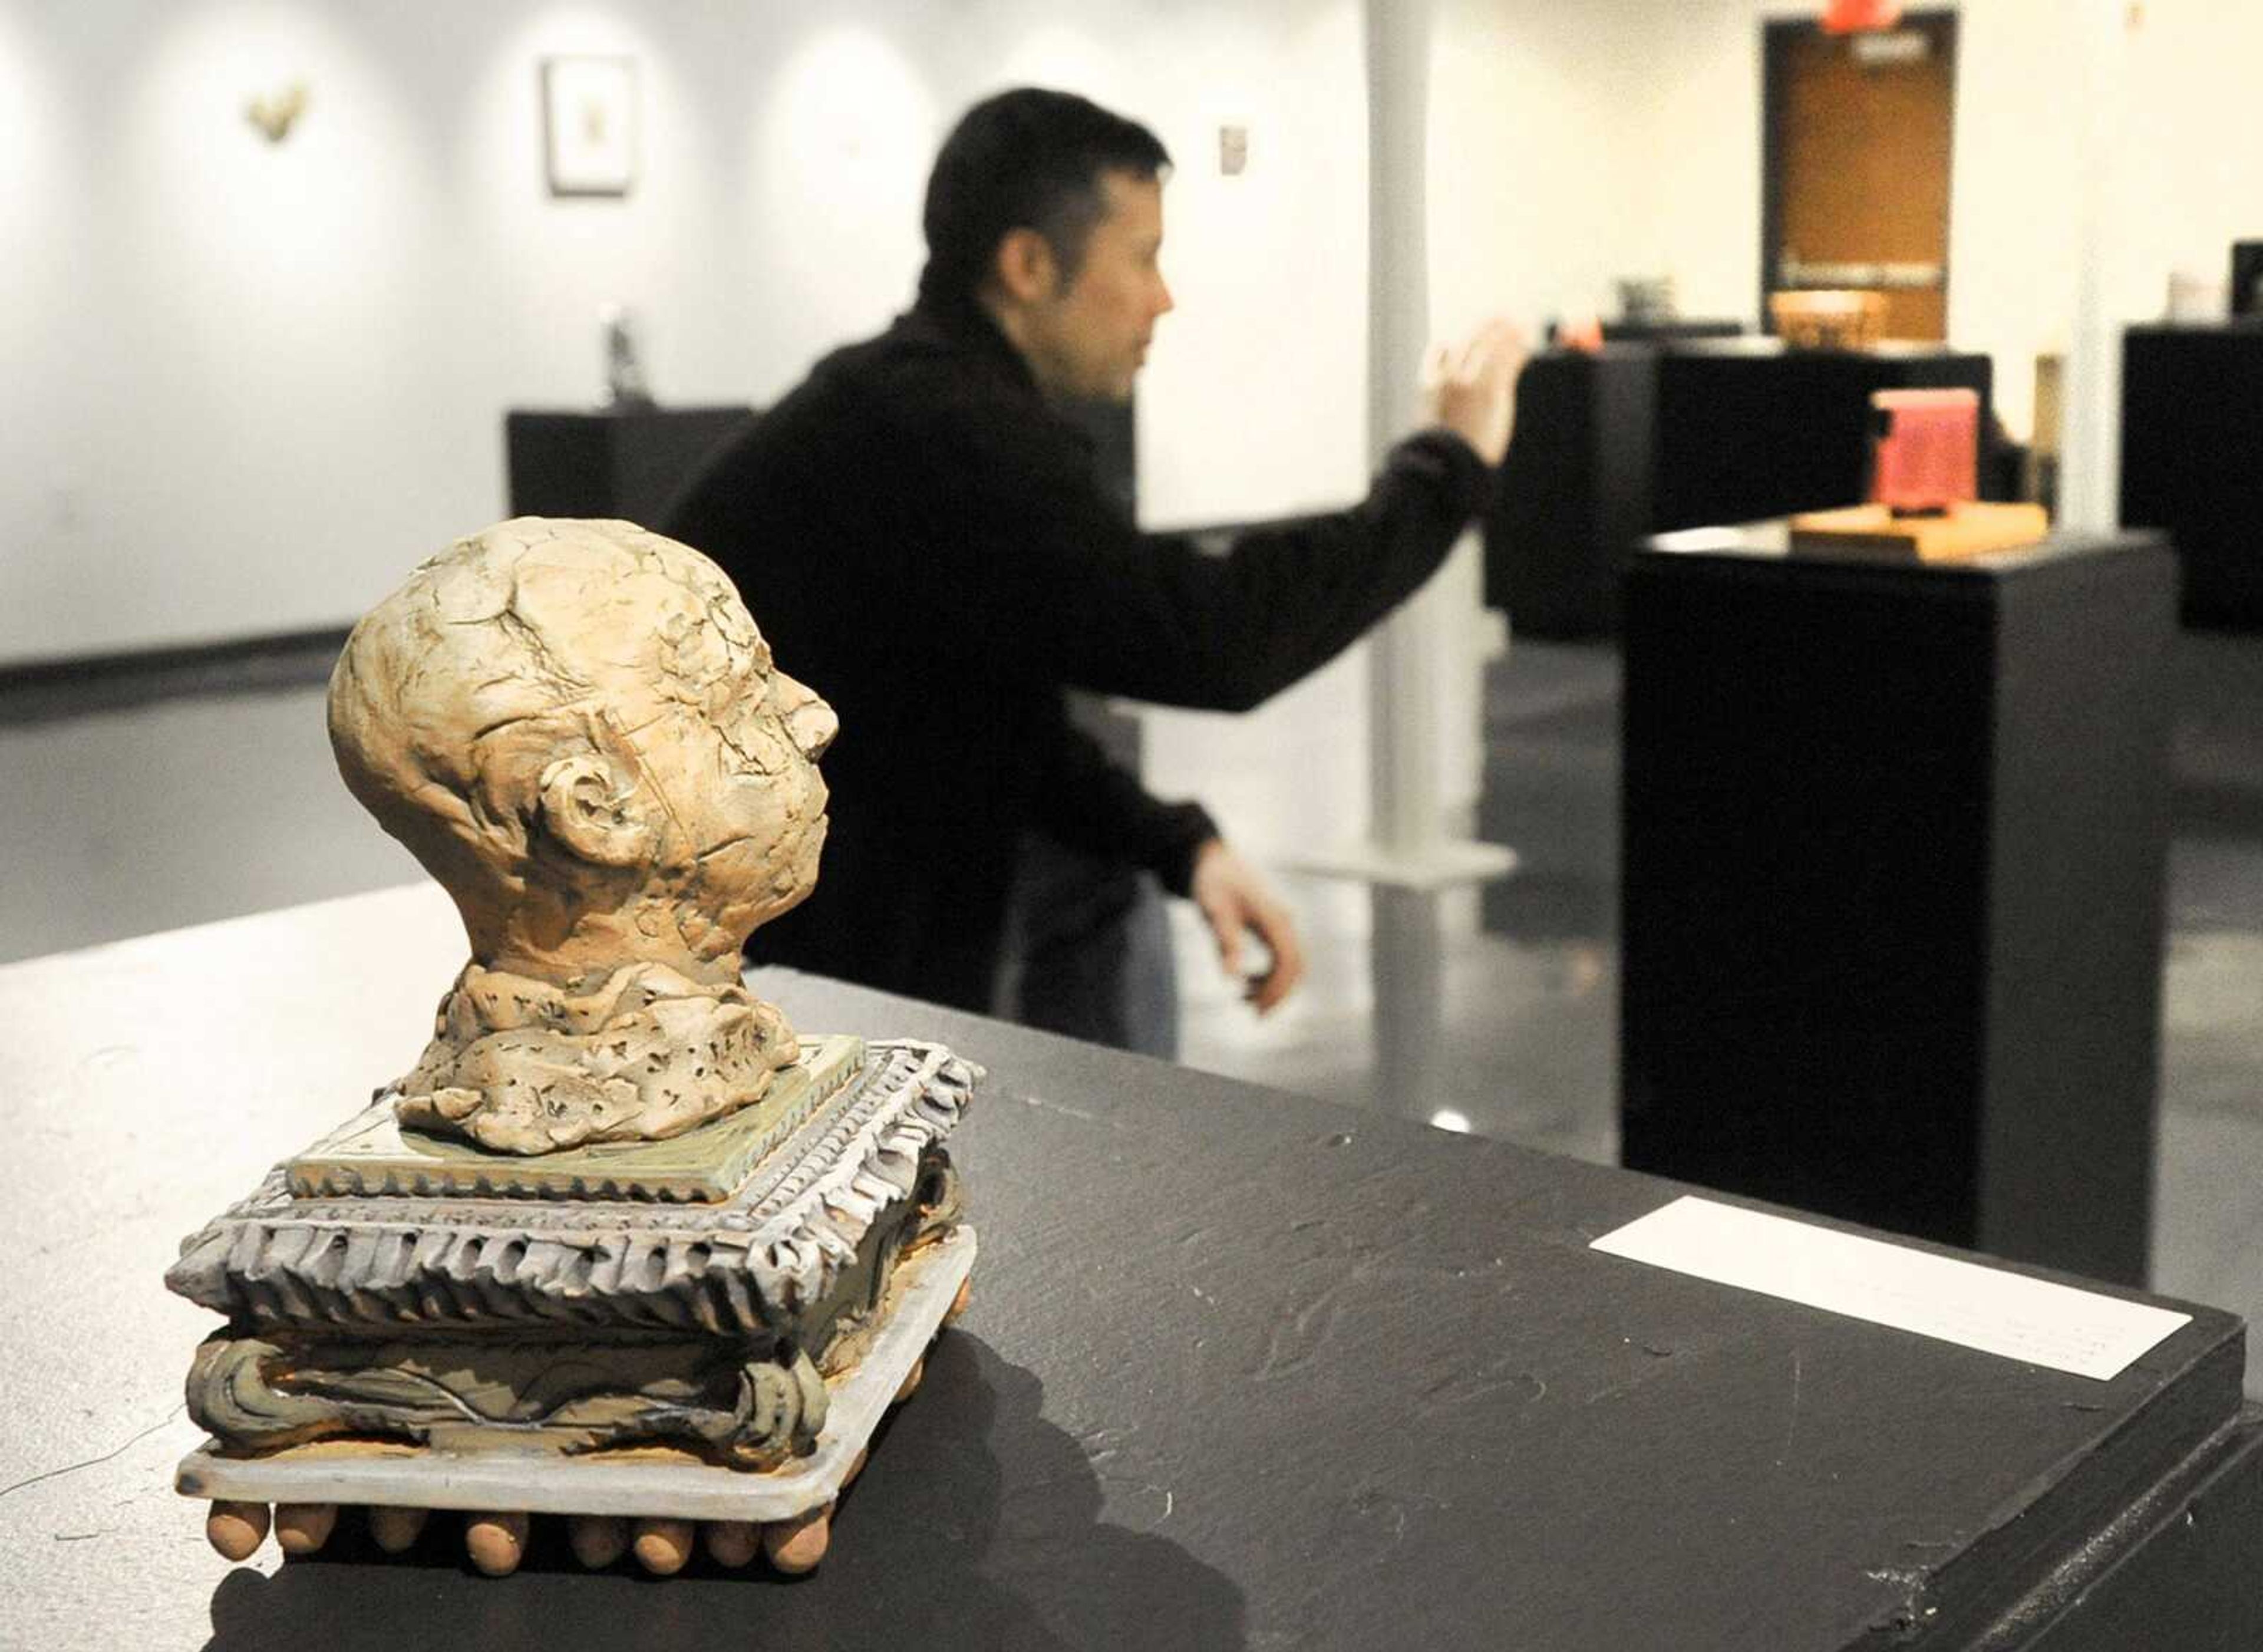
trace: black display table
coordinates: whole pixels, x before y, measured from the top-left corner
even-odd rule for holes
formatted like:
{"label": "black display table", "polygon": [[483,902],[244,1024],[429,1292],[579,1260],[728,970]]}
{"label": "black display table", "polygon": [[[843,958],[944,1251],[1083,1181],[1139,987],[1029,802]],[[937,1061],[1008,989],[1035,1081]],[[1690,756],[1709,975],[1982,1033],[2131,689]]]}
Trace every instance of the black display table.
{"label": "black display table", "polygon": [[2172,538],[2182,568],[2182,617],[2194,626],[2240,628],[2263,627],[2263,317],[2226,326],[2131,326],[2125,334],[2123,349],[2120,516],[2123,525],[2165,529]]}
{"label": "black display table", "polygon": [[2173,624],[2174,564],[2158,535],[2069,540],[1961,566],[1865,564],[1789,554],[1779,525],[1663,537],[1635,558],[1628,580],[1623,749],[1622,1113],[1625,1163],[1890,1228],[2137,1284],[2145,1279],[2154,1139],[2165,822],[2165,653]]}
{"label": "black display table", "polygon": [[1592,353],[1558,350],[1534,355],[1518,378],[1514,435],[1485,519],[1486,602],[1507,611],[1517,634],[1547,638],[1579,638],[1616,631],[1619,582],[1630,548],[1652,529],[1657,351],[1647,344],[1612,344]]}
{"label": "black display table", "polygon": [[1519,634],[1572,639],[1616,631],[1619,583],[1637,543],[1651,533],[1855,504],[1869,496],[1872,391],[1889,388],[1972,388],[1981,399],[1982,475],[1990,457],[1991,358],[1929,346],[1885,345],[1862,351],[1789,350],[1776,338],[1751,337],[1608,344],[1597,354],[1553,351],[1534,357],[1520,379],[1515,436],[1485,526],[1487,604],[1506,608]]}
{"label": "black display table", "polygon": [[1652,526],[1661,532],[1721,523],[1749,521],[1859,502],[1869,496],[1872,418],[1869,397],[1879,389],[1970,388],[1979,395],[1980,471],[1988,474],[1993,366],[1989,355],[1923,345],[1887,344],[1862,351],[1787,349],[1778,339],[1757,338],[1681,343],[1660,351],[1656,403],[1657,475]]}
{"label": "black display table", "polygon": [[510,514],[575,518],[618,518],[653,526],[700,461],[755,417],[749,406],[608,409],[590,412],[517,410],[505,415],[505,440]]}
{"label": "black display table", "polygon": [[178,1409],[188,1353],[212,1321],[158,1283],[180,1237],[412,1058],[463,945],[445,897],[417,887],[0,967],[0,1013],[34,1040],[14,1061],[6,1112],[16,1194],[0,1205],[9,1429],[0,1435],[0,1644],[47,1648],[575,1646],[1544,1648],[1551,1652],[1812,1652],[1861,1647],[2252,1648],[2263,1634],[2263,1452],[2240,1400],[2242,1326],[2208,1309],[2111,1381],[2070,1376],[1596,1254],[1587,1242],[1674,1197],[1666,1183],[1245,1085],[779,971],[756,977],[803,1025],[943,1038],[990,1067],[976,1110],[953,1140],[982,1240],[972,1312],[929,1357],[924,1387],[892,1420],[835,1522],[832,1555],[804,1583],[694,1568],[669,1583],[579,1570],[553,1533],[508,1581],[470,1576],[444,1524],[406,1561],[380,1561],[351,1516],[322,1559],[229,1569],[204,1546],[199,1509],[169,1491],[171,1465],[197,1436]]}

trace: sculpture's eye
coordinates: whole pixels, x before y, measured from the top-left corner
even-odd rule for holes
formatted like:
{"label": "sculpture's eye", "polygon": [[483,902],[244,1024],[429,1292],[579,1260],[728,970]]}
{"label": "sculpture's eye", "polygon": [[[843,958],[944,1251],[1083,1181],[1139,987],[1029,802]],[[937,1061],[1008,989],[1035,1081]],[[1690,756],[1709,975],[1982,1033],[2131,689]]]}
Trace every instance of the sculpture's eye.
{"label": "sculpture's eye", "polygon": [[777,774],[789,757],[780,736],[778,721],[762,694],[750,693],[734,704],[729,715],[717,723],[722,736],[721,759],[727,770],[770,775]]}

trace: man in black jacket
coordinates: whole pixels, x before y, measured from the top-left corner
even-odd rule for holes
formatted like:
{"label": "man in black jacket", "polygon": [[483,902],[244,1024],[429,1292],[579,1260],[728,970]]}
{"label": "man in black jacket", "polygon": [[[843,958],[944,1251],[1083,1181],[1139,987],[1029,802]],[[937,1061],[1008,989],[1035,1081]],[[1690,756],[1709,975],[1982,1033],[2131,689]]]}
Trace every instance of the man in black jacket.
{"label": "man in black jacket", "polygon": [[1351,510],[1247,535],[1219,557],[1180,537],[1142,533],[1100,486],[1088,441],[1053,409],[1057,399],[1127,396],[1169,294],[1158,267],[1164,149],[1147,130],[1068,94],[1023,89],[977,105],[947,139],[929,180],[923,218],[929,253],[915,307],[877,338],[835,351],[693,481],[665,529],[729,570],[782,662],[832,702],[842,731],[825,765],[834,821],[817,894],[750,940],[751,954],[968,1009],[987,1008],[1020,833],[1033,823],[1073,847],[1155,872],[1168,888],[1197,900],[1233,973],[1253,931],[1272,956],[1248,994],[1262,1011],[1285,996],[1304,967],[1292,921],[1196,804],[1158,802],[1068,721],[1064,685],[1166,704],[1233,710],[1252,707],[1334,656],[1427,580],[1474,511],[1506,445],[1518,346],[1507,329],[1491,327],[1441,363],[1430,395],[1437,424],[1395,447],[1367,500]]}

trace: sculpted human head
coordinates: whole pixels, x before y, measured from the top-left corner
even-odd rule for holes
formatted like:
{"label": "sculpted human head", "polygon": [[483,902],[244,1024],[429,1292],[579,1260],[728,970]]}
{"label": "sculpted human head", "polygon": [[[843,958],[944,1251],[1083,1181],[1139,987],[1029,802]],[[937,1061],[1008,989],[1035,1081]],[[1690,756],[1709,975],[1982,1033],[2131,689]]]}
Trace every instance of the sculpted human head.
{"label": "sculpted human head", "polygon": [[749,930],[797,904],[813,887],[825,831],[826,789],[814,764],[836,728],[826,703],[780,670],[727,576],[698,552],[626,523],[517,518],[459,541],[424,564],[355,627],[332,677],[329,706],[332,743],[348,788],[455,898],[479,965],[579,989],[634,961],[662,963],[698,981],[736,981],[739,949]]}

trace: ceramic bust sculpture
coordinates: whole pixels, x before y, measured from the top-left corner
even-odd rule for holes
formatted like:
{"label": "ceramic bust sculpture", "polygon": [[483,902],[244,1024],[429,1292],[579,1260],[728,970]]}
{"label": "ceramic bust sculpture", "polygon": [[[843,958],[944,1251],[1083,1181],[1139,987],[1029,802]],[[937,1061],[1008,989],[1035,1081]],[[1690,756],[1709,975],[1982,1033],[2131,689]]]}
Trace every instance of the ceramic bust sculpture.
{"label": "ceramic bust sculpture", "polygon": [[727,576],[698,552],[626,523],[519,518],[463,540],[426,562],[355,627],[329,685],[329,734],[346,786],[452,896],[470,938],[471,960],[441,1004],[431,1044],[396,1087],[401,1123],[517,1155],[677,1134],[758,1100],[799,1049],[784,1018],[740,984],[740,946],[752,928],[794,906],[815,884],[827,793],[814,764],[837,728],[826,703],[773,665],[767,646]]}
{"label": "ceramic bust sculpture", "polygon": [[207,1504],[206,1537],[230,1561],[247,1559],[271,1528],[287,1554],[322,1547],[345,1504],[366,1507],[368,1533],[388,1553],[412,1546],[435,1511],[460,1511],[465,1554],[493,1576],[518,1565],[536,1517],[564,1517],[575,1556],[597,1569],[628,1554],[659,1576],[687,1564],[698,1530],[716,1562],[806,1572],[828,1552],[832,1511],[891,1407],[919,1387],[928,1345],[965,1308],[977,1242],[945,1141],[970,1104],[981,1069],[938,1044],[838,1032],[801,1038],[740,982],[742,940],[811,892],[825,835],[827,792],[813,764],[836,731],[831,709],[781,671],[727,577],[697,552],[623,522],[518,519],[484,531],[427,562],[353,630],[330,683],[329,730],[346,785],[453,897],[472,955],[441,1004],[433,1038],[411,1071],[351,1112],[184,1243],[168,1287],[223,1318],[190,1360],[188,1413],[211,1438],[182,1460],[174,1485]]}

